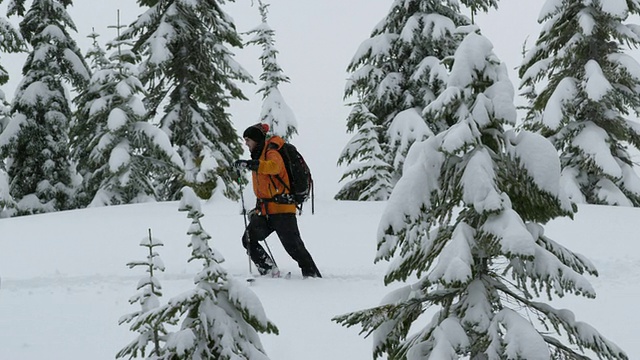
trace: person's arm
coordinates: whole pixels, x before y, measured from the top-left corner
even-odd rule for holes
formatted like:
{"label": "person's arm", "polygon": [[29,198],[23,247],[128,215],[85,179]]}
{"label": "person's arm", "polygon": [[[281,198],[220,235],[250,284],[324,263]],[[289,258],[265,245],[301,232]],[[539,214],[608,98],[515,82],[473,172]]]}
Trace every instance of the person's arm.
{"label": "person's arm", "polygon": [[283,164],[283,160],[278,151],[274,149],[267,150],[267,151],[265,160],[260,160],[257,170],[258,174],[272,175],[276,175],[280,174]]}

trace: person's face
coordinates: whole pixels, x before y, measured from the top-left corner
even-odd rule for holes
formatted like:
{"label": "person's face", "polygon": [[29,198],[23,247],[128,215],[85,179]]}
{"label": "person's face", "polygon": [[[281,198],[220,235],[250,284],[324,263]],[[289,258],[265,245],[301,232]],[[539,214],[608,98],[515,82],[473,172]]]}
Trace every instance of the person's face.
{"label": "person's face", "polygon": [[246,146],[248,147],[250,151],[253,151],[257,145],[257,142],[250,138],[246,137],[244,138]]}

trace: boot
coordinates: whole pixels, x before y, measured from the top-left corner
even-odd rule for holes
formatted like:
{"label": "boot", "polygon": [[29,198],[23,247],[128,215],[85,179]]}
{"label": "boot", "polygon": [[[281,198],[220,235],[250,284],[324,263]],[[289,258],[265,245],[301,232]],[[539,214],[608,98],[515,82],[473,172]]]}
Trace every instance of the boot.
{"label": "boot", "polygon": [[[257,267],[260,274],[261,275],[270,275],[273,277],[279,277],[280,272],[279,270],[271,258],[267,257],[268,258],[265,258],[262,264],[256,264]],[[277,273],[277,276],[273,276],[276,275]]]}
{"label": "boot", "polygon": [[313,267],[315,268],[310,270],[308,269],[304,269],[302,270],[302,274],[303,278],[310,278],[308,277],[315,278],[322,278],[322,276],[317,268]]}

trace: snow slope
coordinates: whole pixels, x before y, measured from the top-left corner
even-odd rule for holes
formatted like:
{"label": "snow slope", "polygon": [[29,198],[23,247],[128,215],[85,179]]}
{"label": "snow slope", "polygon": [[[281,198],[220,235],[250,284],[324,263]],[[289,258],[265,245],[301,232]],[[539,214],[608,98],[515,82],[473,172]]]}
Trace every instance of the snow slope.
{"label": "snow slope", "polygon": [[[190,222],[185,213],[178,212],[178,204],[173,202],[98,208],[0,220],[0,359],[113,359],[116,352],[136,336],[125,325],[117,326],[118,317],[138,309],[127,302],[142,274],[141,267],[130,271],[125,265],[128,261],[145,259],[146,251],[139,243],[151,227],[153,235],[166,244],[158,250],[168,270],[159,276],[164,289],[163,302],[193,287],[193,277],[202,264],[187,263],[189,254],[187,230]],[[398,285],[384,286],[381,279],[386,268],[386,263],[372,264],[376,246],[375,231],[385,203],[338,202],[320,199],[316,204],[316,214],[312,215],[309,208],[299,219],[304,240],[323,274],[323,279],[302,279],[296,265],[285,253],[275,236],[269,238],[268,243],[281,269],[293,273],[292,280],[261,278],[251,287],[261,300],[267,315],[279,327],[280,335],[261,336],[269,358],[282,360],[371,359],[371,341],[358,336],[358,328],[346,329],[330,321],[332,317],[351,311],[377,305],[383,296]],[[568,297],[554,301],[555,306],[573,309],[578,319],[589,323],[624,349],[632,360],[640,358],[640,350],[637,346],[640,316],[634,305],[640,295],[640,245],[638,241],[640,209],[582,205],[575,219],[558,219],[548,224],[546,233],[569,248],[590,258],[600,270],[600,277],[590,279],[598,294],[596,300]],[[204,204],[202,224],[212,237],[210,244],[227,258],[223,265],[234,276],[245,278],[248,274],[248,262],[240,242],[243,225],[239,204],[221,198]]]}

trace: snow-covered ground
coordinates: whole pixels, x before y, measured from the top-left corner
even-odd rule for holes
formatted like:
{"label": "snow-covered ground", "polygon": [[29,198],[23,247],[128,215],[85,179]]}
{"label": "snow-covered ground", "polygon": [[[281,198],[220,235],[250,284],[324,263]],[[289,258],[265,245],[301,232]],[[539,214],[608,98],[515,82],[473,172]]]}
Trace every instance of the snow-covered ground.
{"label": "snow-covered ground", "polygon": [[[159,276],[164,289],[163,302],[193,287],[193,277],[202,265],[198,263],[186,263],[190,253],[186,232],[190,223],[176,202],[99,208],[0,220],[0,359],[113,359],[116,352],[136,335],[117,323],[120,316],[136,310],[138,306],[127,303],[143,273],[142,268],[128,269],[125,264],[130,261],[144,259],[147,250],[138,245],[151,228],[153,236],[165,243],[158,250],[168,270]],[[306,244],[325,278],[303,280],[295,263],[287,256],[275,235],[267,240],[281,270],[293,272],[292,280],[260,278],[250,287],[260,299],[268,317],[279,327],[280,335],[261,336],[269,358],[282,360],[371,359],[371,341],[358,336],[359,328],[344,328],[330,321],[333,316],[377,305],[383,296],[398,284],[386,287],[381,283],[386,263],[373,264],[376,228],[385,203],[338,202],[318,199],[314,216],[308,209],[300,218],[300,227]],[[599,296],[593,300],[571,296],[554,301],[555,306],[572,309],[578,319],[589,323],[624,349],[631,359],[640,359],[637,337],[640,326],[640,313],[635,310],[640,294],[640,274],[639,209],[582,205],[575,219],[558,219],[548,224],[546,233],[572,250],[584,254],[594,262],[600,271],[600,277],[590,279]],[[234,276],[245,278],[249,273],[248,262],[240,242],[243,223],[240,204],[217,198],[203,205],[202,225],[212,236],[211,244],[225,257],[224,267]]]}

